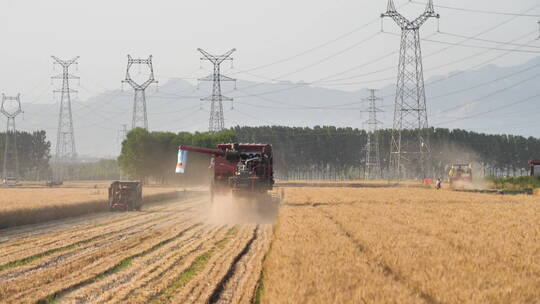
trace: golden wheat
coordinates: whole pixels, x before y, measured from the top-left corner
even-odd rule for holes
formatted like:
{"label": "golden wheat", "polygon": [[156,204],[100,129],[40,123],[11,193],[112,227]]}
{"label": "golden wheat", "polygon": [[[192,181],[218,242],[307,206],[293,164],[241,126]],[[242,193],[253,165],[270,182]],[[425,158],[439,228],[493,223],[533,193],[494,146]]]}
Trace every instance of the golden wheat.
{"label": "golden wheat", "polygon": [[293,302],[298,303],[375,303],[402,302],[489,303],[520,303],[533,302],[540,298],[540,202],[537,196],[505,196],[463,193],[425,189],[389,188],[381,189],[307,188],[287,188],[271,250],[265,264],[263,303]]}

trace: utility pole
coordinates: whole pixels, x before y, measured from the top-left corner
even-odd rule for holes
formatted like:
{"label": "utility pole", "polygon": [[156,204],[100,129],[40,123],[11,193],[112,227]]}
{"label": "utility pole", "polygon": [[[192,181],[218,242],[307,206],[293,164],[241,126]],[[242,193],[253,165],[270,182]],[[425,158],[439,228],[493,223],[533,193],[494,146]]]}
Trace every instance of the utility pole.
{"label": "utility pole", "polygon": [[400,54],[396,87],[394,116],[390,154],[390,169],[394,178],[398,181],[402,178],[425,178],[431,168],[431,162],[428,132],[428,119],[427,115],[421,49],[420,44],[420,27],[430,18],[440,18],[440,15],[435,13],[432,0],[428,1],[425,11],[418,17],[411,21],[397,12],[393,0],[389,0],[386,13],[381,14],[381,18],[391,17],[402,30],[401,39]]}
{"label": "utility pole", "polygon": [[202,60],[207,60],[214,64],[213,74],[197,80],[200,81],[213,81],[213,86],[212,95],[201,99],[201,101],[211,101],[209,125],[209,132],[213,133],[221,131],[224,129],[223,101],[233,101],[233,98],[226,97],[221,94],[221,81],[234,81],[236,85],[236,79],[231,78],[221,74],[220,71],[220,64],[226,60],[234,60],[229,56],[237,49],[232,49],[222,55],[212,55],[200,48],[196,49],[205,57],[199,58]]}
{"label": "utility pole", "polygon": [[54,60],[53,64],[59,64],[62,68],[62,73],[52,77],[52,79],[62,79],[62,88],[59,90],[55,90],[52,92],[61,94],[56,147],[56,152],[55,159],[60,169],[56,177],[59,181],[63,181],[66,171],[65,165],[70,162],[73,162],[76,158],[76,152],[71,103],[71,93],[76,93],[77,91],[70,88],[69,83],[69,79],[80,79],[79,77],[69,73],[69,67],[73,64],[77,64],[78,56],[68,60],[62,60],[55,56],[51,56]]}
{"label": "utility pole", "polygon": [[[152,55],[149,56],[148,59],[135,59],[128,55],[127,54],[128,60],[125,79],[121,82],[130,84],[134,90],[133,116],[132,117],[132,129],[140,127],[147,130],[148,128],[147,110],[146,101],[145,90],[150,84],[159,82],[154,79],[154,74],[152,60]],[[147,80],[144,82],[139,84],[132,79],[130,73],[130,69],[134,64],[141,65],[147,65],[150,73]]]}
{"label": "utility pole", "polygon": [[376,89],[370,89],[370,97],[363,100],[369,101],[369,106],[367,111],[369,114],[369,118],[366,122],[368,126],[367,131],[367,139],[365,161],[365,180],[374,179],[382,178],[382,174],[380,161],[378,125],[383,123],[377,119],[377,113],[382,112],[382,110],[377,107],[376,102],[383,99],[375,96]]}
{"label": "utility pole", "polygon": [[23,112],[21,108],[20,98],[20,94],[13,96],[7,96],[2,93],[2,103],[0,108],[0,112],[7,118],[7,125],[5,139],[5,144],[3,164],[3,178],[4,182],[8,182],[8,180],[13,180],[16,182],[19,178],[18,150],[17,149],[17,137],[15,121],[16,116]]}
{"label": "utility pole", "polygon": [[539,26],[539,35],[537,39],[540,39],[540,21],[537,22]]}

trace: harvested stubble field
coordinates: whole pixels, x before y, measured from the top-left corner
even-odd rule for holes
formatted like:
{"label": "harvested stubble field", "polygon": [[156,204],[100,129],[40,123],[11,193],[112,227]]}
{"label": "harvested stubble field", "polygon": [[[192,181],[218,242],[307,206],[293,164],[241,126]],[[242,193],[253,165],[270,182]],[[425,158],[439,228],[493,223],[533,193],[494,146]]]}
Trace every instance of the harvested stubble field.
{"label": "harvested stubble field", "polygon": [[272,224],[259,222],[245,222],[231,217],[219,223],[212,219],[212,209],[206,196],[199,196],[145,206],[141,212],[127,212],[101,213],[36,225],[16,227],[0,230],[0,303],[45,303],[49,302],[72,303],[250,303],[254,297],[262,266],[263,257],[269,245],[272,231]]}
{"label": "harvested stubble field", "polygon": [[264,262],[264,285],[262,296],[262,303],[538,303],[540,299],[540,199],[536,196],[505,196],[407,188],[367,189],[321,188],[286,188],[270,251]]}
{"label": "harvested stubble field", "polygon": [[[72,216],[107,210],[108,192],[107,188],[109,183],[78,183],[56,188],[36,187],[26,187],[0,188],[0,228],[24,224],[35,223]],[[145,187],[143,191],[143,198],[147,201],[159,200],[175,196],[177,191],[173,188],[159,187]]]}

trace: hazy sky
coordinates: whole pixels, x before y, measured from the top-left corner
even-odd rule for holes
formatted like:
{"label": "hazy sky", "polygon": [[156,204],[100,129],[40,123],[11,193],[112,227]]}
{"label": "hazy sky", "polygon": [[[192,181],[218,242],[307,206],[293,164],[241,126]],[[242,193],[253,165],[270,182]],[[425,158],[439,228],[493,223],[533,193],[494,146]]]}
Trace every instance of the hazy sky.
{"label": "hazy sky", "polygon": [[[0,91],[10,94],[21,93],[23,102],[51,102],[50,76],[54,74],[50,54],[65,58],[81,55],[78,73],[81,77],[81,99],[108,89],[118,89],[125,72],[126,53],[138,57],[154,56],[156,78],[163,83],[170,77],[196,78],[207,73],[210,65],[202,63],[206,70],[200,70],[198,46],[218,54],[234,47],[235,69],[227,72],[237,78],[261,81],[265,78],[311,82],[371,61],[399,47],[399,36],[380,32],[380,24],[378,20],[334,42],[291,60],[247,73],[242,71],[287,58],[342,36],[377,18],[386,9],[386,0],[369,1],[331,0],[289,0],[259,1],[253,0],[139,1],[97,0],[87,1],[65,0],[1,0],[0,5],[0,29],[2,45],[0,49]],[[526,35],[518,43],[529,43],[536,34],[525,35],[538,29],[537,18],[504,16],[465,12],[439,8],[441,32],[470,36],[476,35],[506,21],[510,20],[497,28],[479,36],[484,39],[507,41]],[[440,5],[507,12],[522,12],[536,5],[528,14],[540,14],[540,5],[537,0],[510,1],[506,0],[449,0],[434,2]],[[426,77],[472,66],[480,59],[468,60],[432,71],[429,66],[461,59],[481,49],[452,47],[439,54],[425,59]],[[391,69],[368,76],[320,84],[350,90],[366,87],[380,87],[391,82],[396,69]],[[394,55],[372,64],[335,77],[340,78],[373,72],[396,65],[398,58]],[[445,34],[436,34],[437,20],[430,20],[423,26],[422,35],[441,41],[458,42],[463,39]],[[520,63],[531,58],[532,54],[512,53],[495,62],[502,65]],[[411,2],[400,9],[407,17],[422,13],[423,5]],[[448,46],[424,41],[422,52],[426,55]],[[386,32],[400,32],[390,19],[384,21]],[[469,41],[470,45],[496,46],[496,44]],[[401,6],[409,1],[396,0],[396,6]]]}

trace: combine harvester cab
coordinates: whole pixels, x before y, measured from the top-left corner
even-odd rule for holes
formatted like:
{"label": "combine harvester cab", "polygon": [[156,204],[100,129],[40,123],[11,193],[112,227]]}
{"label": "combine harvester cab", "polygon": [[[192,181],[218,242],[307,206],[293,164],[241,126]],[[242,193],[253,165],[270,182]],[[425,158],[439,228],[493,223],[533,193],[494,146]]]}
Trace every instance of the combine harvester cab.
{"label": "combine harvester cab", "polygon": [[179,149],[179,159],[176,172],[183,173],[186,165],[188,151],[212,155],[210,166],[214,168],[214,175],[212,180],[211,189],[212,200],[215,194],[227,194],[232,192],[233,195],[252,197],[258,194],[264,194],[273,189],[274,180],[273,177],[273,165],[272,146],[268,144],[247,144],[232,143],[228,144],[219,144],[216,149],[209,149],[182,145]]}
{"label": "combine harvester cab", "polygon": [[110,186],[108,190],[109,198],[109,211],[121,210],[123,211],[140,210],[142,206],[142,186],[141,182],[129,181],[114,181]]}

